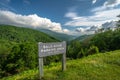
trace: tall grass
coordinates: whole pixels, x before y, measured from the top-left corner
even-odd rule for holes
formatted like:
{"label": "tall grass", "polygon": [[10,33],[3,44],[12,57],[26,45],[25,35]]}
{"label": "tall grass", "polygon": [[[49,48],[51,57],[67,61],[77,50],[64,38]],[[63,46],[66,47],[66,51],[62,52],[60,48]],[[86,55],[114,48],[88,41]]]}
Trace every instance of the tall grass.
{"label": "tall grass", "polygon": [[[82,58],[82,59],[71,60],[67,61],[67,70],[63,72],[61,69],[61,63],[52,63],[48,66],[44,66],[44,76],[43,80],[120,80],[120,76],[119,78],[120,72],[120,50],[116,50],[118,51],[113,51],[105,53],[101,53]],[[38,69],[35,69],[31,70],[25,71],[19,74],[1,79],[2,80],[29,80],[27,79],[32,80],[39,80],[39,74]]]}

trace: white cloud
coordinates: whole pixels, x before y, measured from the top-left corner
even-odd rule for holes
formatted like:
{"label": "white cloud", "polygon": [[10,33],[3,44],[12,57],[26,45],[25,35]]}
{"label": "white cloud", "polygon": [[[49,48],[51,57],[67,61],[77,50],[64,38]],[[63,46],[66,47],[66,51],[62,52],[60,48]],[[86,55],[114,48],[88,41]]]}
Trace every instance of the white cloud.
{"label": "white cloud", "polygon": [[[115,21],[119,20],[119,18],[117,17],[120,13],[120,8],[114,8],[117,7],[119,4],[120,6],[120,0],[106,0],[103,4],[102,6],[98,7],[95,8],[90,11],[94,14],[91,16],[79,16],[77,12],[75,11],[71,11],[70,13],[70,11],[65,14],[65,17],[71,19],[63,25],[67,26],[76,27],[77,27],[74,32],[71,33],[78,34],[90,34],[95,32],[95,30],[98,30],[96,29],[101,28],[101,25],[106,22]],[[92,3],[95,4],[97,0],[92,0]],[[80,27],[81,25],[82,27],[82,28]]]}
{"label": "white cloud", "polygon": [[75,31],[72,32],[74,35],[79,36],[87,34],[89,35],[90,34],[94,34],[96,32],[92,30],[91,31],[91,27],[87,28],[83,28],[79,27],[80,28],[76,28]]}
{"label": "white cloud", "polygon": [[104,4],[105,7],[114,7],[119,5],[120,4],[120,0],[107,0]]}
{"label": "white cloud", "polygon": [[[85,17],[77,16],[79,15],[72,17],[74,16],[70,17],[66,16],[67,17],[71,19],[71,20],[65,23],[66,26],[73,26],[71,27],[80,26],[87,26],[100,25],[104,23],[105,22],[113,20],[118,20],[118,18],[116,16],[120,14],[120,9],[111,9],[113,10],[109,10],[96,12],[95,11],[94,15],[90,16],[83,16]],[[73,13],[76,14],[78,13]]]}
{"label": "white cloud", "polygon": [[67,29],[63,29],[64,34],[65,33],[69,33],[70,31]]}
{"label": "white cloud", "polygon": [[25,27],[36,28],[42,28],[51,30],[59,32],[63,32],[62,29],[61,24],[60,23],[52,22],[50,19],[44,18],[41,17],[36,14],[26,15],[17,14],[9,11],[4,11],[0,10],[0,24],[3,24],[12,25]]}
{"label": "white cloud", "polygon": [[65,18],[66,17],[73,19],[78,16],[77,13],[73,12],[69,12],[65,14]]}
{"label": "white cloud", "polygon": [[90,11],[94,12],[101,11],[105,10],[112,9],[117,6],[120,5],[120,0],[106,0],[108,1],[104,2],[102,6],[94,8],[94,9]]}
{"label": "white cloud", "polygon": [[92,4],[95,4],[97,1],[98,0],[92,0]]}
{"label": "white cloud", "polygon": [[76,28],[76,31],[79,32],[85,32],[87,30],[84,28]]}

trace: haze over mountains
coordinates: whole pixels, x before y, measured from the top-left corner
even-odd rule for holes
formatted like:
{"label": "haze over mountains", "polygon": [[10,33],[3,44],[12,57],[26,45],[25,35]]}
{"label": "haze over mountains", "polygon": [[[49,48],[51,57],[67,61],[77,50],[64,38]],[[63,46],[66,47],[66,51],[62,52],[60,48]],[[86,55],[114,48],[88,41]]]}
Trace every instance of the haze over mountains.
{"label": "haze over mountains", "polygon": [[74,39],[78,36],[66,34],[64,33],[60,33],[49,30],[45,29],[38,29],[38,30],[47,34],[55,38],[60,40],[61,41],[69,41]]}
{"label": "haze over mountains", "polygon": [[[116,25],[117,22],[115,21],[109,21],[111,22],[106,22],[99,26],[94,26],[94,25],[89,27],[89,28],[83,30],[82,28],[79,28],[75,30],[80,33],[74,33],[76,34],[72,33],[74,34],[68,34],[56,32],[50,30],[44,29],[38,29],[41,31],[52,36],[60,39],[59,37],[64,38],[66,37],[64,37],[65,35],[68,40],[76,39],[74,38],[84,35],[90,35],[95,33],[95,31],[98,31],[100,29],[104,29],[105,30],[109,29],[113,30],[116,29],[117,26]],[[85,34],[80,34],[83,33]],[[64,40],[66,40],[65,38]]]}
{"label": "haze over mountains", "polygon": [[[95,33],[95,31],[97,31],[102,28],[105,30],[110,29],[114,30],[117,26],[116,25],[116,21],[110,21],[112,22],[107,22],[103,24],[100,26],[91,26],[89,29],[83,30],[78,29],[79,33],[75,34],[73,32],[72,36],[71,34],[67,34],[53,31],[51,30],[39,28],[37,28],[35,29],[41,32],[45,33],[53,37],[62,41],[69,41],[74,39],[78,37],[79,40],[81,38],[78,36],[84,36],[82,35],[87,36]],[[80,33],[85,33],[83,32],[91,32],[88,34],[82,34]],[[17,27],[19,27],[18,25]]]}

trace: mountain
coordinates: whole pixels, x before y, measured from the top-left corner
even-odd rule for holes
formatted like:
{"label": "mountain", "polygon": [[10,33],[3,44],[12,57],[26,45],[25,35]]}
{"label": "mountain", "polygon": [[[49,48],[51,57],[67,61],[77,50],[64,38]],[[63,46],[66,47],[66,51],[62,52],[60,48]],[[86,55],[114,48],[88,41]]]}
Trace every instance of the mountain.
{"label": "mountain", "polygon": [[4,40],[18,42],[48,42],[59,41],[53,37],[50,36],[42,32],[35,30],[27,28],[19,27],[12,26],[8,25],[0,25],[0,40]]}
{"label": "mountain", "polygon": [[50,30],[44,29],[39,29],[40,31],[45,33],[61,41],[68,41],[72,40],[76,38],[76,36],[64,34],[65,33],[60,33],[54,32]]}
{"label": "mountain", "polygon": [[84,35],[80,36],[73,40],[75,40],[82,41],[88,38],[94,36],[92,34],[90,35]]}

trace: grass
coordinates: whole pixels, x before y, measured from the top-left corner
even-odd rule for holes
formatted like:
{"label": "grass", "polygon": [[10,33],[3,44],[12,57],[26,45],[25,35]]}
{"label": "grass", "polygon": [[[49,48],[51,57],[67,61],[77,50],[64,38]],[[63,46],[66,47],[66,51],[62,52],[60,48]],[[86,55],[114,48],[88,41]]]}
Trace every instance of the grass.
{"label": "grass", "polygon": [[[120,50],[115,50],[117,51],[113,51],[105,53],[101,53],[82,58],[82,59],[71,60],[67,61],[67,70],[63,72],[62,70],[61,72],[61,63],[52,63],[48,66],[44,66],[44,78],[41,80],[120,80],[120,76],[119,78],[120,72]],[[27,79],[32,80],[39,80],[39,74],[38,69],[32,69],[34,70],[30,70],[22,72],[22,73],[7,77],[0,79],[3,80],[29,80]]]}

